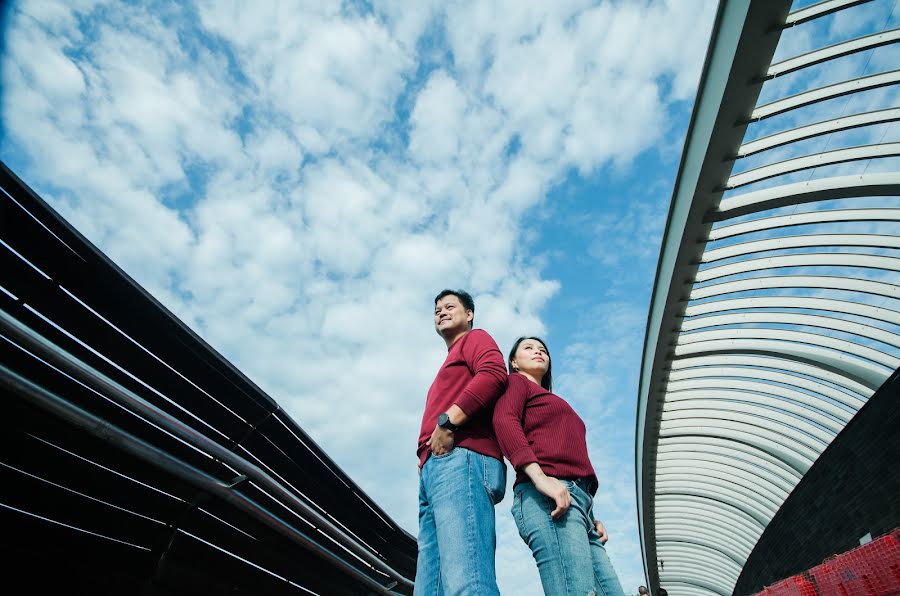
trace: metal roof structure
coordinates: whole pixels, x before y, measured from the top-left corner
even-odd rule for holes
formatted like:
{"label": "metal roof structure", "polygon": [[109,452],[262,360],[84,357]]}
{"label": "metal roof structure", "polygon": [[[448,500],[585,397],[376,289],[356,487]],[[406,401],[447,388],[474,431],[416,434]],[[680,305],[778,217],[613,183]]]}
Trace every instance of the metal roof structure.
{"label": "metal roof structure", "polygon": [[389,518],[272,399],[145,291],[0,163],[0,395],[3,399],[4,431],[0,440],[0,548],[8,584],[28,586],[33,593],[148,594],[411,594],[417,553],[416,540]]}
{"label": "metal roof structure", "polygon": [[900,70],[870,71],[871,53],[861,69],[853,59],[900,42],[900,30],[885,30],[775,60],[779,41],[791,32],[859,10],[866,1],[828,0],[791,11],[790,1],[721,0],[672,198],[650,307],[639,388],[636,441],[637,493],[642,550],[650,587],[663,586],[673,595],[729,595],[764,529],[802,477],[864,403],[900,365],[900,166],[900,144],[887,138],[890,125],[900,119],[897,90]]}

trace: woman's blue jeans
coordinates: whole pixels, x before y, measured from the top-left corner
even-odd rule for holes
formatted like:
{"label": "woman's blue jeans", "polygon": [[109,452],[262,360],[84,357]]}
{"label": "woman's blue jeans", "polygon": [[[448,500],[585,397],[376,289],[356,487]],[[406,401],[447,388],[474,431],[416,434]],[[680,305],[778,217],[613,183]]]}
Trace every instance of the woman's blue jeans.
{"label": "woman's blue jeans", "polygon": [[555,507],[554,501],[540,493],[531,482],[523,482],[515,487],[512,511],[520,535],[530,548],[537,564],[544,592],[548,596],[564,595],[569,596],[625,596],[621,585],[593,524],[592,497],[579,483],[563,481],[568,487],[571,497],[571,506],[564,516],[554,521],[549,514]]}
{"label": "woman's blue jeans", "polygon": [[463,448],[456,448],[446,455],[429,457],[420,473],[418,556],[414,596],[500,596],[496,580],[495,561],[496,538],[494,505],[502,500],[505,490],[506,466],[500,460]]}

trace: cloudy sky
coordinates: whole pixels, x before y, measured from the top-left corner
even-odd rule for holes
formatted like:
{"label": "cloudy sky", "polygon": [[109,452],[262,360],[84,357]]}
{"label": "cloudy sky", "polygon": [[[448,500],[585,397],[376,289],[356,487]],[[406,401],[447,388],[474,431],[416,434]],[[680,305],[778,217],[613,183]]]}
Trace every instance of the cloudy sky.
{"label": "cloudy sky", "polygon": [[[587,421],[591,456],[601,481],[596,508],[612,536],[607,548],[627,591],[643,582],[634,499],[634,415],[644,326],[665,217],[715,9],[713,0],[643,2],[539,1],[451,2],[382,0],[333,2],[116,2],[8,2],[3,39],[1,158],[94,243],[279,402],[373,498],[414,535],[417,531],[415,446],[425,393],[446,351],[432,327],[432,299],[443,287],[465,287],[476,297],[476,324],[492,333],[505,353],[518,334],[543,334],[553,355],[557,389]],[[498,573],[504,594],[541,594],[536,569],[511,520],[509,498],[498,507]],[[881,27],[892,6],[875,2],[865,26]],[[822,34],[844,38],[859,28],[833,19]],[[795,34],[787,49],[803,50],[814,37],[807,31]]]}

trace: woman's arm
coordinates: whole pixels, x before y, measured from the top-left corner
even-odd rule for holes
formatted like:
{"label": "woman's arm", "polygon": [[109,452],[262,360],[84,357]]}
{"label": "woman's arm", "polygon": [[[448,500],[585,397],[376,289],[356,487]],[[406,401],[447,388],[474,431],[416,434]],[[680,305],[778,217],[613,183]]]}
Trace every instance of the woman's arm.
{"label": "woman's arm", "polygon": [[538,463],[532,462],[521,469],[526,473],[540,493],[554,500],[556,507],[551,513],[551,518],[557,519],[566,513],[571,504],[571,496],[565,484],[553,477],[545,474]]}
{"label": "woman's arm", "polygon": [[571,503],[571,498],[565,485],[555,478],[545,474],[528,442],[522,423],[524,412],[529,395],[532,382],[518,373],[510,375],[506,391],[496,404],[493,421],[496,435],[502,451],[515,469],[523,471],[531,480],[539,492],[552,499],[557,504],[550,517],[556,519],[565,514]]}

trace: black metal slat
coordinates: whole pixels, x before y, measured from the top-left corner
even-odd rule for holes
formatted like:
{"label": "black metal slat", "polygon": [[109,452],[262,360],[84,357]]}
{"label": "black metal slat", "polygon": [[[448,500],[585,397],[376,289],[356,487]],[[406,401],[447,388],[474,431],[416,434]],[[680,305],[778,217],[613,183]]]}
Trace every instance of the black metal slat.
{"label": "black metal slat", "polygon": [[[16,267],[7,249],[0,247],[4,261],[11,268],[0,270],[0,283],[74,336],[90,345],[102,346],[107,356],[114,355],[116,362],[136,376],[149,381],[163,393],[193,408],[200,409],[234,440],[244,435],[246,424],[235,418],[235,414],[252,422],[264,418],[271,408],[260,408],[256,402],[240,395],[232,383],[218,389],[214,401],[111,327],[24,263]],[[17,252],[113,324],[122,319],[133,329],[119,327],[133,339],[152,351],[139,336],[132,335],[132,329],[146,333],[148,329],[140,324],[145,317],[129,303],[128,297],[122,299],[114,294],[115,283],[92,278],[92,268],[76,257],[24,211],[14,206],[10,208],[11,201],[6,197],[0,204],[5,204],[1,238]],[[163,353],[171,363],[177,361],[178,343],[161,341],[165,338],[155,326],[150,334],[163,347],[176,354]],[[196,361],[195,353],[178,355]],[[34,237],[43,232],[41,242],[35,242]],[[194,383],[203,386],[190,376],[186,375]],[[16,280],[24,276],[30,281]]]}
{"label": "black metal slat", "polygon": [[[312,501],[316,503],[342,524],[380,553],[394,568],[415,575],[415,558],[408,555],[416,549],[416,541],[404,531],[387,523],[390,518],[384,512],[380,518],[359,496],[362,492],[348,477],[335,473],[337,466],[331,467],[324,462],[334,465],[328,458],[319,459],[306,451],[293,450],[288,453],[281,449],[280,445],[294,445],[296,440],[277,415],[259,427],[256,432],[244,441],[245,448]],[[308,440],[304,433],[303,440]]]}
{"label": "black metal slat", "polygon": [[[29,306],[72,335],[108,357],[119,366],[174,402],[191,405],[191,411],[202,412],[204,421],[220,432],[215,432],[145,386],[56,329],[23,306],[11,303],[6,309],[20,320],[78,358],[182,422],[221,443],[236,440],[248,432],[248,425],[128,340],[21,261],[10,263],[8,259],[1,264],[10,267],[0,279],[0,285],[7,287]],[[8,278],[16,278],[7,284]],[[0,255],[9,252],[0,250]]]}
{"label": "black metal slat", "polygon": [[93,499],[73,492],[7,466],[0,466],[0,486],[16,486],[16,491],[4,491],[0,496],[0,502],[7,506],[109,538],[151,549],[167,534],[165,526],[115,507],[103,501]]}
{"label": "black metal slat", "polygon": [[39,381],[40,385],[58,395],[65,396],[66,401],[104,419],[130,433],[162,448],[214,476],[221,478],[230,478],[233,474],[229,469],[168,434],[139,417],[134,415],[102,396],[81,385],[27,353],[11,345],[6,339],[0,338],[0,357],[6,366],[28,378]]}
{"label": "black metal slat", "polygon": [[172,480],[158,470],[110,449],[101,442],[86,436],[67,424],[32,408],[26,403],[19,403],[19,398],[8,398],[5,411],[14,416],[15,426],[4,435],[0,459],[3,463],[78,492],[94,496],[156,520],[169,523],[180,516],[196,492],[193,488]]}
{"label": "black metal slat", "polygon": [[[0,238],[53,279],[48,280],[0,245],[0,285],[57,324],[236,441],[240,441],[275,474],[305,493],[406,577],[415,575],[416,541],[377,507],[274,401],[169,312],[59,216],[0,162],[0,185],[17,203],[0,193]],[[201,506],[220,515],[227,525],[206,515],[189,504],[199,496],[196,489],[161,469],[137,459],[30,405],[23,396],[0,393],[13,424],[12,431],[0,440],[0,460],[64,485],[157,518],[164,517],[170,525],[193,528],[212,543],[225,545],[252,561],[290,574],[293,564],[307,583],[321,576],[320,593],[369,593],[362,584],[253,516],[217,498],[200,498]],[[130,522],[128,513],[118,512],[95,527],[153,538],[153,552],[135,558],[125,550],[80,548],[87,540],[41,522],[16,520],[16,527],[40,537],[59,534],[59,549],[79,548],[76,560],[85,564],[70,586],[88,585],[90,573],[122,558],[118,592],[93,584],[90,593],[134,593],[120,587],[157,576],[147,594],[281,592],[285,582],[260,578],[264,573],[168,528],[157,537],[143,522]],[[39,362],[0,337],[0,362],[58,395],[216,477],[226,479],[232,472]],[[169,404],[0,292],[0,307],[90,365],[225,446],[222,437]],[[38,501],[73,502],[72,519],[95,520],[106,505],[81,503],[85,498],[33,479],[18,483],[19,497],[35,494]],[[83,461],[67,469],[64,448],[183,499],[172,499]],[[305,524],[249,483],[239,489],[301,529]],[[191,380],[191,384],[152,357],[56,286],[56,281],[116,327]],[[32,566],[30,542],[9,533],[0,546]],[[197,388],[201,388],[250,423],[242,423]],[[378,583],[387,583],[385,576],[353,563]],[[211,578],[224,572],[235,575],[212,587]],[[6,469],[1,480],[5,486],[19,473]],[[227,526],[234,524],[262,540],[256,541]],[[44,438],[61,449],[38,442],[27,433]],[[335,546],[320,534],[313,540]],[[164,564],[156,565],[164,551]]]}
{"label": "black metal slat", "polygon": [[[382,552],[396,569],[408,571],[410,577],[414,577],[416,564],[417,542],[413,536],[397,525],[383,509],[366,497],[364,491],[332,461],[284,411],[280,411],[259,428],[273,446],[297,444],[295,435],[308,445],[315,458],[305,457],[301,461],[314,460],[315,465],[312,469],[321,483],[325,478],[331,490],[347,499],[347,507],[330,507],[331,499],[322,502],[331,515],[338,519],[376,547],[379,539],[385,542]],[[296,466],[298,458],[296,450],[281,451]],[[283,471],[287,478],[291,477],[287,465]],[[315,466],[322,466],[320,471]]]}
{"label": "black metal slat", "polygon": [[[302,590],[249,564],[231,556],[190,536],[180,533],[156,569],[151,585],[167,588],[176,588],[191,594],[217,596],[223,594],[264,594],[293,596],[308,594]],[[348,593],[341,589],[320,594],[341,594]]]}
{"label": "black metal slat", "polygon": [[266,413],[277,408],[277,404],[230,363],[181,322],[47,205],[0,162],[0,186],[22,206],[17,206],[7,197],[0,195],[0,237],[28,259],[66,287],[105,318],[153,353],[164,356],[167,363],[250,421],[262,419]]}
{"label": "black metal slat", "polygon": [[[220,502],[213,501],[202,505],[203,511],[195,510],[183,526],[184,531],[192,534],[312,591],[325,594],[367,594],[371,591],[334,568],[324,564],[320,558],[308,551],[296,548],[295,544],[268,526],[248,516],[236,515]],[[225,519],[242,531],[237,530],[217,520],[216,517]],[[381,577],[380,581],[387,583],[388,579]],[[316,573],[310,573],[314,568]]]}
{"label": "black metal slat", "polygon": [[67,528],[32,519],[10,510],[0,508],[0,525],[4,532],[18,538],[14,541],[0,541],[0,567],[3,571],[3,583],[6,593],[12,593],[12,587],[18,585],[21,592],[31,594],[90,594],[94,596],[120,596],[126,594],[140,594],[141,587],[156,562],[144,551],[127,550],[102,539],[75,532]]}

